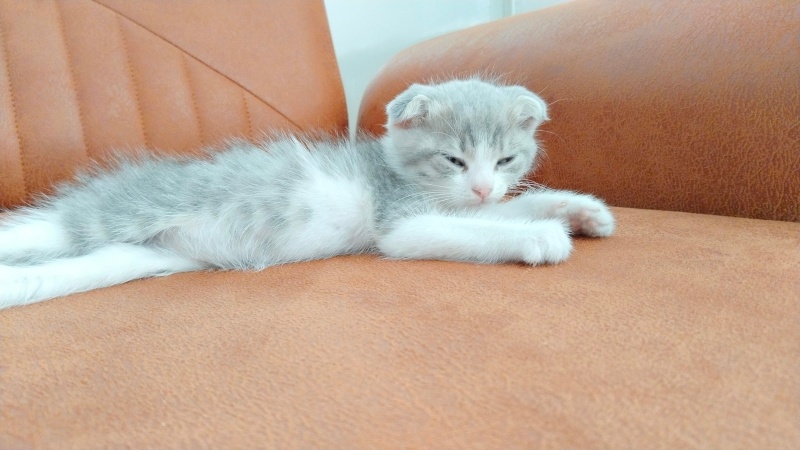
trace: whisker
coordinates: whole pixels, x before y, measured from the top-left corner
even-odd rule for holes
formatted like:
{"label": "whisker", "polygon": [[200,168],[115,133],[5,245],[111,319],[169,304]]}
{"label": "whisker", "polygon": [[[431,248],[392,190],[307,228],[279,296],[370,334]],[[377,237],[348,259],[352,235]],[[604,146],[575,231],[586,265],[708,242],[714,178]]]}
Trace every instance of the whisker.
{"label": "whisker", "polygon": [[556,100],[550,103],[549,102],[549,106],[551,106],[562,101],[566,101],[573,100],[570,98],[563,98]]}
{"label": "whisker", "polygon": [[562,143],[566,143],[566,141],[560,136],[556,133],[547,130],[539,129],[538,128],[537,132],[541,132],[551,134],[557,137]]}

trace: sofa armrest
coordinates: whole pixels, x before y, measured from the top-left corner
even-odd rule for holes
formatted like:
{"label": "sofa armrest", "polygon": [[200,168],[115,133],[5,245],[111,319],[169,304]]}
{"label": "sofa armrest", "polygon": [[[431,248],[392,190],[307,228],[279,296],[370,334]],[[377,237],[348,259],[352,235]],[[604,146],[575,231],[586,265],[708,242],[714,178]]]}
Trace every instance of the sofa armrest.
{"label": "sofa armrest", "polygon": [[359,124],[362,132],[383,133],[384,104],[410,83],[478,74],[498,76],[508,82],[524,84],[550,102],[552,121],[544,125],[539,136],[547,152],[534,179],[549,186],[590,192],[607,199],[612,205],[792,221],[800,221],[800,54],[797,50],[800,21],[798,0],[739,1],[687,0],[668,2],[640,2],[636,0],[581,0],[444,35],[409,48],[394,57],[367,89],[361,106]]}

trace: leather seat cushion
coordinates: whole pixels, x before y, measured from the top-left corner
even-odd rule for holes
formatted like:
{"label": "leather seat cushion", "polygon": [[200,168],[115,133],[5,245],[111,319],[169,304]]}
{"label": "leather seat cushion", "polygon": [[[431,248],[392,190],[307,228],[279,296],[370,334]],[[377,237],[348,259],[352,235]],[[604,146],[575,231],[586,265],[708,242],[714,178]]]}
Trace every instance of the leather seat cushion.
{"label": "leather seat cushion", "polygon": [[559,266],[528,267],[521,265],[484,266],[434,261],[390,261],[366,255],[279,266],[256,273],[194,273],[135,282],[0,313],[0,448],[156,448],[275,448],[476,447],[499,448],[553,446],[619,448],[683,447],[797,448],[800,444],[800,312],[799,245],[800,224],[619,208],[619,235],[604,240],[578,239],[572,259]]}

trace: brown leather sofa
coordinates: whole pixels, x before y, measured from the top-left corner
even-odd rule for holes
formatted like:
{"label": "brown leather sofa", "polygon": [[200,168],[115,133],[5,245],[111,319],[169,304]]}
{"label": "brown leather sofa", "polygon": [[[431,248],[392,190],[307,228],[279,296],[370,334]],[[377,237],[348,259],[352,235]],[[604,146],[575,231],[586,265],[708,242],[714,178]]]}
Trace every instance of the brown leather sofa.
{"label": "brown leather sofa", "polygon": [[[537,91],[552,104],[551,118],[540,135],[548,151],[534,180],[553,186],[595,193],[616,207],[618,234],[606,240],[578,239],[572,259],[558,266],[484,266],[431,261],[394,262],[368,255],[275,267],[258,273],[195,273],[142,281],[0,312],[0,448],[800,448],[800,214],[800,3],[796,0],[676,0],[668,3],[631,0],[578,0],[564,5],[453,33],[418,45],[397,55],[370,86],[362,104],[359,125],[364,132],[381,133],[383,103],[411,82],[477,73],[499,75]],[[14,208],[112,150],[144,146],[187,153],[233,136],[255,137],[274,129],[346,133],[344,97],[321,1],[69,0],[61,2],[1,0],[0,13],[0,205]]]}

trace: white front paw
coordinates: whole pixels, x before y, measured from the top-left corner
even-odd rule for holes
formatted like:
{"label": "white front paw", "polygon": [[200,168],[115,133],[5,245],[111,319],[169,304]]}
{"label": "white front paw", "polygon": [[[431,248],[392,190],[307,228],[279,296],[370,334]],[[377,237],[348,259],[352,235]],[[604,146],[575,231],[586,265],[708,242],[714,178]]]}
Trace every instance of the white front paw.
{"label": "white front paw", "polygon": [[568,222],[573,233],[596,237],[606,237],[611,235],[615,228],[615,223],[614,218],[609,209],[603,202],[589,195],[575,195],[575,196],[556,205],[551,215],[562,218]]}
{"label": "white front paw", "polygon": [[543,220],[533,225],[534,228],[531,233],[523,251],[523,261],[529,264],[535,265],[545,263],[553,264],[562,262],[566,260],[570,254],[572,249],[572,243],[568,232],[563,223],[557,220]]}

